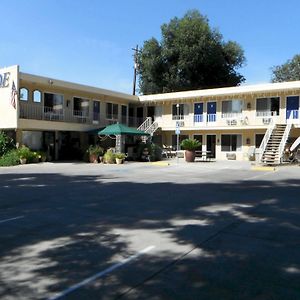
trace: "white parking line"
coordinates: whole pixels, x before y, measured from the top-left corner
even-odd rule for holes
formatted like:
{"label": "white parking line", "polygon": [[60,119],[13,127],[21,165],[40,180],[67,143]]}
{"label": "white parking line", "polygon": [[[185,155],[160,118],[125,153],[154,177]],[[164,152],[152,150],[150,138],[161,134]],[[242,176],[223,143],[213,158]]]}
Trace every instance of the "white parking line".
{"label": "white parking line", "polygon": [[17,217],[1,220],[0,219],[0,224],[11,221],[19,219],[24,218],[24,216],[17,216]]}
{"label": "white parking line", "polygon": [[156,247],[152,245],[123,260],[100,272],[99,272],[92,276],[84,280],[79,283],[74,285],[60,293],[56,294],[48,300],[55,300],[59,299],[76,290],[87,284],[88,284],[97,279],[106,275],[119,268],[137,258],[149,252],[155,248]]}

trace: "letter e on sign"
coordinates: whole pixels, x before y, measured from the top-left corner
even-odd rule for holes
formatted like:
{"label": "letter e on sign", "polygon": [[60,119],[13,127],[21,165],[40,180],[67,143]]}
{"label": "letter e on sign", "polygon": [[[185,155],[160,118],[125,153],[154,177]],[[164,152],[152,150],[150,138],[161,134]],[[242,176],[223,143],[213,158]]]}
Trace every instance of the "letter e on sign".
{"label": "letter e on sign", "polygon": [[3,87],[8,87],[9,85],[10,73],[8,72],[6,73],[4,73],[3,83]]}
{"label": "letter e on sign", "polygon": [[10,74],[9,72],[5,72],[7,73],[0,74],[0,88],[10,87],[9,86]]}

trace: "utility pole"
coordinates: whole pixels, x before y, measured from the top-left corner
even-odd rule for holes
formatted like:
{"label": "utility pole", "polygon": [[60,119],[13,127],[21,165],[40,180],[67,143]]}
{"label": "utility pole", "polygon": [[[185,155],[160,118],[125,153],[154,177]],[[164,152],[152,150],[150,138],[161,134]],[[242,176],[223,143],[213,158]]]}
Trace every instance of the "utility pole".
{"label": "utility pole", "polygon": [[138,44],[136,47],[137,48],[132,48],[132,49],[134,52],[134,70],[133,87],[133,95],[137,94],[136,93],[136,81],[138,65],[138,53],[140,52],[138,48]]}

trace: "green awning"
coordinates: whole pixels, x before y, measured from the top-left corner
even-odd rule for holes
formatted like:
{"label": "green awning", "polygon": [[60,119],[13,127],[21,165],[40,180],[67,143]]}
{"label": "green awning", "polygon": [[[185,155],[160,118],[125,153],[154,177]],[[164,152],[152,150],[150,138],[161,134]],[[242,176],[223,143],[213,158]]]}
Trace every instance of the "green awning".
{"label": "green awning", "polygon": [[125,125],[116,123],[118,124],[113,124],[108,126],[102,130],[98,131],[98,135],[123,135],[142,136],[147,136],[151,135],[143,131],[135,129],[136,128],[131,128]]}

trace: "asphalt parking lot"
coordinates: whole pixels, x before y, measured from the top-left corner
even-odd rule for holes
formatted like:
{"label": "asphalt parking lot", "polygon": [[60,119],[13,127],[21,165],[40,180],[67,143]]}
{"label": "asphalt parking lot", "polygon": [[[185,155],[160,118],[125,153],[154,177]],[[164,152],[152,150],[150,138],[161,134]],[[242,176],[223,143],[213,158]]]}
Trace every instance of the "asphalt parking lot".
{"label": "asphalt parking lot", "polygon": [[300,166],[281,167],[274,170],[253,170],[249,163],[232,161],[204,163],[189,163],[171,161],[170,165],[155,165],[148,163],[130,163],[123,165],[105,165],[74,163],[49,163],[0,168],[0,299],[98,299],[296,299],[300,299]]}

